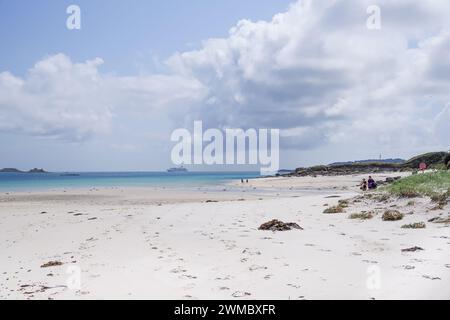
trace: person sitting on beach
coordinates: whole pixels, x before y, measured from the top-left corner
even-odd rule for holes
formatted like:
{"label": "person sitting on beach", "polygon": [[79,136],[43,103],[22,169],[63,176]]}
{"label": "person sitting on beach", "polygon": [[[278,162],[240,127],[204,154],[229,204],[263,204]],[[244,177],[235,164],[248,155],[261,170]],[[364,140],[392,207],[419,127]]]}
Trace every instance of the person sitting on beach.
{"label": "person sitting on beach", "polygon": [[361,184],[360,188],[362,191],[366,191],[367,189],[367,183],[366,179],[363,179],[362,183]]}
{"label": "person sitting on beach", "polygon": [[241,183],[244,183],[244,181],[245,180],[241,179]]}
{"label": "person sitting on beach", "polygon": [[368,184],[368,189],[376,189],[377,187],[377,185],[374,179],[370,176],[369,175]]}

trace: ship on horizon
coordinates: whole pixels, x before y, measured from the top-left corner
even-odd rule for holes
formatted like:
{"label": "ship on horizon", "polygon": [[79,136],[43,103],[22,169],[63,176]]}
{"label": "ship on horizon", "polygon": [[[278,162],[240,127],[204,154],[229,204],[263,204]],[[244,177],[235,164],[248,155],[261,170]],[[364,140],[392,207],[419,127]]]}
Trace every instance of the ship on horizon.
{"label": "ship on horizon", "polygon": [[175,167],[167,169],[167,172],[188,172],[188,170],[182,166],[178,167]]}

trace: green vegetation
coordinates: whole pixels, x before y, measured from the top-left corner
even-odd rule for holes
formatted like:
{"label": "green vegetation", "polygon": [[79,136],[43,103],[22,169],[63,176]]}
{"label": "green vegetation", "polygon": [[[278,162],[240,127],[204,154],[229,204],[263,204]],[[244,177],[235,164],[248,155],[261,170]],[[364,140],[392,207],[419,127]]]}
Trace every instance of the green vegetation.
{"label": "green vegetation", "polygon": [[359,213],[354,213],[349,215],[349,219],[358,219],[365,220],[373,218],[373,216],[374,216],[372,212],[363,212]]}
{"label": "green vegetation", "polygon": [[382,220],[385,221],[395,221],[400,220],[402,219],[404,215],[398,211],[396,210],[388,210],[386,211],[385,211],[382,217]]}
{"label": "green vegetation", "polygon": [[444,158],[444,162],[446,165],[447,169],[449,169],[450,171],[450,153]]}
{"label": "green vegetation", "polygon": [[428,167],[429,169],[440,170],[446,170],[447,168],[447,166],[443,163],[439,163],[437,164],[433,164]]}
{"label": "green vegetation", "polygon": [[432,197],[430,197],[433,202],[442,203],[446,203],[448,198],[449,196],[450,198],[450,190],[449,188],[446,192],[442,193],[437,193],[430,196]]}
{"label": "green vegetation", "polygon": [[323,213],[330,214],[336,213],[340,213],[344,212],[344,208],[342,206],[338,205],[337,206],[333,206],[328,208],[323,211]]}
{"label": "green vegetation", "polygon": [[421,162],[425,163],[429,169],[444,170],[450,167],[450,153],[441,151],[442,152],[431,152],[419,155],[403,162],[381,162],[373,161],[338,163],[327,165],[319,165],[307,168],[300,167],[296,169],[294,174],[300,176],[331,175],[337,175],[357,173],[370,173],[386,171],[396,172],[399,171],[407,171],[418,170]]}
{"label": "green vegetation", "polygon": [[390,199],[390,195],[385,193],[383,194],[377,194],[377,195],[373,197],[376,201],[381,202],[385,202],[389,200]]}
{"label": "green vegetation", "polygon": [[349,201],[347,200],[342,200],[344,199],[340,200],[339,200],[337,205],[329,207],[324,210],[323,213],[330,214],[339,213],[343,213],[345,208],[347,208],[349,205]]}
{"label": "green vegetation", "polygon": [[347,208],[349,204],[348,201],[349,200],[339,200],[338,202],[338,206],[343,208]]}
{"label": "green vegetation", "polygon": [[401,227],[401,228],[408,229],[418,229],[425,228],[426,226],[424,222],[415,222],[417,223],[406,224]]}
{"label": "green vegetation", "polygon": [[395,195],[403,197],[408,197],[427,196],[432,197],[433,201],[439,202],[444,199],[446,200],[450,195],[450,171],[438,171],[436,172],[432,172],[421,174],[412,175],[408,177],[396,181],[387,187],[387,191]]}
{"label": "green vegetation", "polygon": [[402,164],[402,167],[412,168],[413,169],[417,169],[422,162],[426,163],[428,167],[433,167],[439,164],[445,163],[444,162],[444,158],[448,157],[450,153],[444,152],[431,152],[423,154],[414,157],[408,160]]}

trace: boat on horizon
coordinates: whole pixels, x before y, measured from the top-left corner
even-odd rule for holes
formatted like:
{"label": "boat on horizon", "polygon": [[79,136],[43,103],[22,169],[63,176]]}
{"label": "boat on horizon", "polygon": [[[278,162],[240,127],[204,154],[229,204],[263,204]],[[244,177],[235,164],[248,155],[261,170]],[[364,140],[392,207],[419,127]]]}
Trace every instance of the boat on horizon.
{"label": "boat on horizon", "polygon": [[167,169],[167,172],[188,172],[188,170],[182,166],[178,167],[175,167]]}

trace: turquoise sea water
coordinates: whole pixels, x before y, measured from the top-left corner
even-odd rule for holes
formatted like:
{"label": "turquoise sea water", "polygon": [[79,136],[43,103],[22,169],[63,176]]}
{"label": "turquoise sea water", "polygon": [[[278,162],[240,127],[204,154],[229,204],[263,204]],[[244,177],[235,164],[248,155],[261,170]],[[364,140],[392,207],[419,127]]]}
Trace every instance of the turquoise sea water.
{"label": "turquoise sea water", "polygon": [[64,173],[0,173],[0,189],[2,192],[13,191],[23,191],[40,190],[60,188],[79,188],[102,187],[143,187],[147,186],[152,187],[181,187],[219,185],[230,180],[255,178],[260,176],[259,172],[181,172],[176,173],[160,172],[71,172],[70,174]]}

